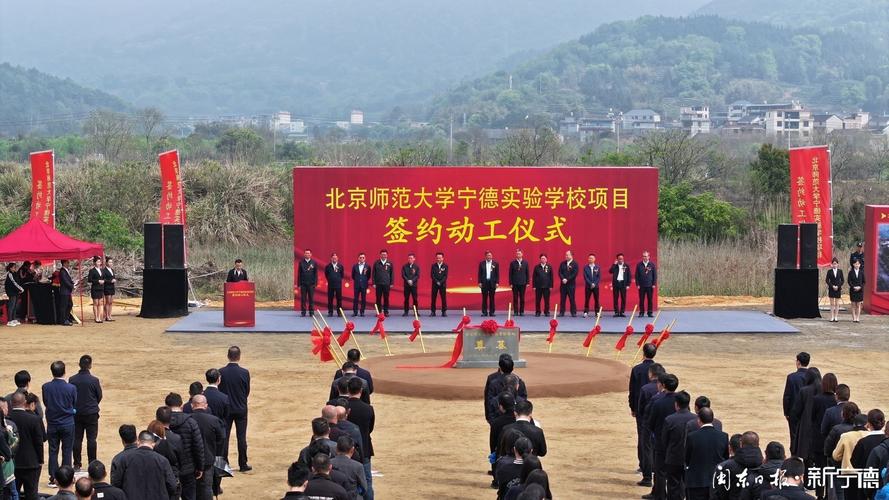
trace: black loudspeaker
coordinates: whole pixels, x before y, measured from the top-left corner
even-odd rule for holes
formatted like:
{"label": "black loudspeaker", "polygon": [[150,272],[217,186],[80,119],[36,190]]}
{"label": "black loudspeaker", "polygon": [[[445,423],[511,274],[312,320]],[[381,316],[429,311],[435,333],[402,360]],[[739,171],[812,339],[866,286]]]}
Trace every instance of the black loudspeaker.
{"label": "black loudspeaker", "polygon": [[800,254],[799,261],[801,269],[817,269],[817,259],[818,255],[817,248],[817,241],[818,225],[814,223],[802,223],[799,225],[800,245]]}
{"label": "black loudspeaker", "polygon": [[144,245],[144,269],[160,269],[164,266],[162,257],[163,249],[162,226],[160,223],[146,223],[143,225]]}
{"label": "black loudspeaker", "polygon": [[778,229],[777,269],[796,269],[797,267],[799,245],[798,240],[799,226],[794,224],[779,224]]}
{"label": "black loudspeaker", "polygon": [[787,319],[800,318],[820,318],[819,303],[819,269],[775,269],[775,291],[773,301],[773,311],[776,316]]}
{"label": "black loudspeaker", "polygon": [[145,318],[163,318],[184,316],[188,314],[188,292],[187,269],[145,269],[143,273],[143,293],[141,309],[139,316]]}
{"label": "black loudspeaker", "polygon": [[185,269],[185,248],[184,229],[182,224],[163,224],[163,260],[165,269]]}

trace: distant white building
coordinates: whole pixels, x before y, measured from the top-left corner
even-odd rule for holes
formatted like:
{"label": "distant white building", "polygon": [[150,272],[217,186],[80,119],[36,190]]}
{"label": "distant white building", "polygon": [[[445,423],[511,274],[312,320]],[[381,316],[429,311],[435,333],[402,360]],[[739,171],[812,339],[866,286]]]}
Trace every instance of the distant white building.
{"label": "distant white building", "polygon": [[352,125],[364,125],[364,115],[363,111],[359,110],[352,110],[349,123]]}
{"label": "distant white building", "polygon": [[661,128],[661,115],[650,109],[633,109],[624,114],[622,118],[622,128],[629,130],[649,130]]}
{"label": "distant white building", "polygon": [[689,107],[680,107],[680,120],[682,128],[687,131],[693,136],[702,133],[710,133],[711,129],[710,110],[709,106],[693,106]]}
{"label": "distant white building", "polygon": [[843,129],[843,119],[832,113],[826,113],[824,114],[818,114],[814,115],[814,127],[825,131],[829,133],[835,130],[839,130]]}
{"label": "distant white building", "polygon": [[812,112],[803,108],[797,103],[793,103],[790,107],[768,110],[765,115],[765,122],[766,134],[774,136],[788,136],[807,137],[811,136],[814,126],[814,118]]}

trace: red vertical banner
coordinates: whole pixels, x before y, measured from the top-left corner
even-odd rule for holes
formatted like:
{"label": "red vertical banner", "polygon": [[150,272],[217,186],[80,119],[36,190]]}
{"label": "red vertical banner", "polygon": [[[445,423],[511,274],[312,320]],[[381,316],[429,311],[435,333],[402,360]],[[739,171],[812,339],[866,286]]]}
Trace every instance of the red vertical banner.
{"label": "red vertical banner", "polygon": [[792,222],[796,224],[803,223],[814,223],[818,225],[817,242],[818,266],[829,266],[833,255],[832,203],[831,194],[831,179],[829,150],[827,146],[793,148],[789,150],[790,174],[790,198]]}
{"label": "red vertical banner", "polygon": [[161,183],[161,195],[159,217],[159,222],[163,224],[185,224],[185,206],[178,150],[172,150],[159,154],[160,175]]}
{"label": "red vertical banner", "polygon": [[864,241],[865,261],[862,267],[865,278],[863,309],[866,313],[884,315],[889,314],[889,205],[865,205],[865,237]]}
{"label": "red vertical banner", "polygon": [[47,151],[30,153],[30,159],[32,171],[32,197],[30,217],[39,219],[55,228],[55,202],[54,179],[54,151]]}

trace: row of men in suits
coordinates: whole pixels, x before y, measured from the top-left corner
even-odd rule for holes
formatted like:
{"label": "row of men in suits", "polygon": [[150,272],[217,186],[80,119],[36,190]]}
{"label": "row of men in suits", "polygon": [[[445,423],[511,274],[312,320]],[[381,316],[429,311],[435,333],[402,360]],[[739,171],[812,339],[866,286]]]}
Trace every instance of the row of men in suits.
{"label": "row of men in suits", "polygon": [[[570,311],[571,316],[576,316],[578,311],[575,295],[579,275],[583,277],[584,291],[583,315],[588,317],[590,310],[590,298],[593,298],[593,315],[600,309],[599,291],[602,280],[602,272],[594,254],[589,254],[585,265],[575,262],[572,251],[565,252],[565,259],[555,268],[549,262],[546,254],[540,254],[538,263],[531,267],[521,250],[516,250],[515,257],[510,263],[506,274],[508,284],[512,291],[512,304],[515,314],[523,316],[525,312],[525,293],[530,284],[535,290],[535,316],[550,315],[550,292],[556,283],[559,287],[561,316]],[[657,268],[646,250],[632,274],[622,252],[617,254],[610,268],[614,316],[625,316],[627,290],[634,279],[639,293],[640,314],[653,316],[653,291],[657,284]],[[396,279],[395,271],[396,265],[390,261],[386,250],[380,250],[379,259],[368,265],[365,253],[358,254],[358,262],[352,266],[350,276],[354,291],[353,316],[364,315],[367,301],[367,290],[372,284],[375,288],[377,305],[383,314],[389,315],[389,296]],[[482,316],[495,316],[495,294],[501,282],[500,266],[490,251],[486,251],[484,260],[478,264],[477,281],[482,297]],[[318,283],[318,264],[312,257],[312,251],[307,249],[298,264],[297,281],[300,291],[301,315],[314,314],[314,291]],[[436,316],[438,299],[441,299],[441,316],[447,316],[447,284],[449,269],[443,252],[437,252],[430,270],[431,292],[430,316]],[[327,301],[328,315],[333,316],[342,306],[342,290],[346,275],[345,267],[334,252],[323,271],[327,284]],[[422,274],[414,253],[409,253],[405,264],[400,267],[400,277],[404,292],[403,315],[408,316],[414,308],[418,308],[418,288]]]}
{"label": "row of men in suits", "polygon": [[[803,485],[804,467],[801,460],[795,457],[786,460],[784,446],[777,442],[768,443],[765,461],[759,447],[759,436],[751,431],[729,437],[714,413],[706,396],[699,396],[694,402],[694,411],[690,410],[691,396],[685,391],[679,390],[679,378],[654,361],[658,349],[653,343],[643,346],[644,360],[631,369],[628,396],[630,411],[637,424],[637,456],[642,479],[636,484],[652,489],[643,499],[701,500],[774,498],[804,499],[813,498],[806,493]],[[778,469],[782,471],[780,489],[774,483]]]}

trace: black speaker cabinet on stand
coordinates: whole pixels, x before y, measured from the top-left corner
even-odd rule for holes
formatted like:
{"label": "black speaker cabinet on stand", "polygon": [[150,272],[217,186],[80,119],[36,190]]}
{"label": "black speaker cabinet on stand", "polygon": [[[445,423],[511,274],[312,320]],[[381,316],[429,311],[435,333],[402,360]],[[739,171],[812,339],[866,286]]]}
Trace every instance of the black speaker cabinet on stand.
{"label": "black speaker cabinet on stand", "polygon": [[818,224],[814,223],[801,223],[799,232],[800,236],[800,256],[799,260],[801,269],[817,269],[817,260],[818,256],[817,245]]}
{"label": "black speaker cabinet on stand", "polygon": [[819,301],[819,269],[785,269],[775,268],[775,290],[773,300],[773,309],[774,315],[785,319],[802,318],[820,318]]}
{"label": "black speaker cabinet on stand", "polygon": [[784,269],[797,269],[799,243],[798,240],[799,230],[799,226],[795,224],[781,224],[778,226],[777,239],[777,268]]}
{"label": "black speaker cabinet on stand", "polygon": [[162,225],[159,223],[146,223],[143,225],[144,245],[144,269],[159,269],[163,268],[163,259],[162,255],[163,249]]}
{"label": "black speaker cabinet on stand", "polygon": [[181,269],[185,268],[185,245],[184,228],[182,224],[163,224],[163,267],[166,269]]}

